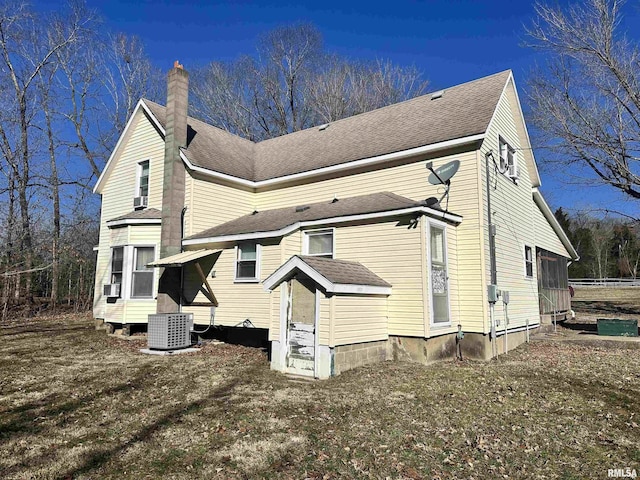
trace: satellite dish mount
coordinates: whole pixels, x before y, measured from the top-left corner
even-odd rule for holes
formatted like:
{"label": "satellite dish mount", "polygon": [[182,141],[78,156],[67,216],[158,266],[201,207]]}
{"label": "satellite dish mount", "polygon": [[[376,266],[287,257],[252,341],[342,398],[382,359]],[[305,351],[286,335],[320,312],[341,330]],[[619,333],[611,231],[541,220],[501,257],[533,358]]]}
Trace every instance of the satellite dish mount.
{"label": "satellite dish mount", "polygon": [[433,162],[427,162],[426,167],[431,173],[428,178],[429,183],[433,185],[444,185],[445,189],[443,194],[440,199],[434,202],[435,198],[426,200],[428,204],[439,204],[446,196],[447,200],[447,207],[445,211],[448,209],[448,203],[451,179],[457,172],[460,166],[460,160],[454,160],[434,169],[433,166]]}

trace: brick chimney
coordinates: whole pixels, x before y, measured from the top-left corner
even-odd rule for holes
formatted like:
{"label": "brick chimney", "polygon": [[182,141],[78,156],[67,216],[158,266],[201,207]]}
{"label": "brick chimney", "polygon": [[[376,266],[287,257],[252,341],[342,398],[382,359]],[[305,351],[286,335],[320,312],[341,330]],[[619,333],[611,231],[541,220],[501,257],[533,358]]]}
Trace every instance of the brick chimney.
{"label": "brick chimney", "polygon": [[[176,61],[168,74],[166,114],[163,191],[160,258],[171,256],[181,252],[182,230],[182,212],[185,202],[185,168],[180,156],[180,147],[186,147],[187,143],[188,72]],[[180,290],[181,285],[179,268],[165,268],[161,275],[157,303],[157,313],[164,313],[179,312]]]}

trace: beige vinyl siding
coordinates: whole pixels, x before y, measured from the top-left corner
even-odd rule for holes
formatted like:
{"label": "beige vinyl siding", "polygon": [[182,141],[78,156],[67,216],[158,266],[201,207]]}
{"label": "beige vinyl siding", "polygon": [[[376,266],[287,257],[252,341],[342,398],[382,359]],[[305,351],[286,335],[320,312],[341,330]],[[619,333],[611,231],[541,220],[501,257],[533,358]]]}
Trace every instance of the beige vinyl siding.
{"label": "beige vinyl siding", "polygon": [[[497,108],[480,152],[483,163],[486,151],[492,150],[497,163],[499,159],[499,135],[503,138],[515,149],[518,164],[520,168],[520,176],[517,184],[491,167],[490,177],[492,220],[496,228],[496,256],[497,282],[499,289],[509,291],[510,301],[508,306],[509,328],[515,328],[539,322],[537,282],[534,263],[534,279],[525,277],[524,246],[535,246],[537,229],[532,212],[534,206],[531,191],[530,169],[526,164],[526,159],[522,152],[524,141],[518,133],[524,131],[523,127],[518,128],[516,123],[521,122],[519,107],[515,102],[513,82],[509,82]],[[490,282],[490,266],[488,224],[484,224],[485,235],[484,252],[486,260],[486,282]],[[503,302],[498,300],[495,311],[496,319],[500,322],[499,331],[505,328]],[[486,178],[484,167],[482,171],[483,191],[483,203],[485,211],[487,207],[486,188]],[[485,331],[489,329],[488,318],[485,323]]]}
{"label": "beige vinyl siding", "polygon": [[[335,258],[359,262],[392,285],[392,293],[388,300],[389,335],[424,336],[423,294],[422,287],[421,228],[409,228],[409,216],[400,221],[397,220],[371,224],[335,228]],[[339,321],[339,314],[337,310],[335,320]]]}
{"label": "beige vinyl siding", "polygon": [[[459,278],[457,254],[457,230],[455,226],[449,225],[446,228],[447,269],[449,296],[449,304],[450,326],[435,325],[431,323],[431,291],[429,287],[429,277],[430,271],[425,277],[426,282],[425,308],[425,313],[426,337],[441,335],[451,331],[457,331],[457,325],[461,322],[460,313],[460,304],[461,300],[459,285]],[[425,235],[425,242],[429,239],[425,229],[421,228]],[[425,268],[427,272],[429,263],[427,258]],[[428,222],[428,217],[422,220]]]}
{"label": "beige vinyl siding", "polygon": [[[117,232],[117,237],[113,241],[112,245],[118,245],[125,246],[125,255],[123,269],[123,282],[121,290],[121,297],[113,304],[107,304],[107,321],[122,323],[147,323],[148,315],[156,312],[156,304],[155,299],[147,299],[131,298],[132,280],[131,272],[133,268],[134,254],[133,250],[135,246],[153,246],[156,260],[159,256],[160,236],[160,225],[135,225],[115,229],[111,232]],[[153,287],[154,296],[158,289],[159,271],[155,268]]]}
{"label": "beige vinyl siding", "polygon": [[320,304],[318,341],[320,345],[330,345],[331,339],[331,323],[332,319],[331,314],[331,305],[332,299],[320,293]]}
{"label": "beige vinyl siding", "polygon": [[194,172],[188,172],[185,189],[185,204],[188,208],[186,227],[186,235],[192,235],[239,217],[253,212],[255,208],[254,193],[245,189],[233,187],[213,181],[209,178],[201,176]]}
{"label": "beige vinyl siding", "polygon": [[117,228],[109,229],[110,233],[110,238],[108,246],[112,247],[115,246],[121,246],[129,244],[129,227],[119,227]]}
{"label": "beige vinyl siding", "polygon": [[[570,255],[562,242],[549,222],[533,199],[532,198],[531,205],[532,214],[534,219],[535,233],[535,244],[531,247],[536,246],[565,257],[570,258]],[[535,258],[535,247],[533,253]]]}
{"label": "beige vinyl siding", "polygon": [[[216,313],[215,320],[215,325],[232,326],[237,326],[247,319],[257,328],[270,328],[270,320],[275,313],[271,298],[277,293],[270,294],[264,290],[261,282],[281,265],[281,249],[279,239],[263,242],[261,249],[260,282],[243,283],[234,281],[235,275],[235,267],[236,251],[234,245],[226,245],[212,268],[217,272],[215,278],[211,278],[210,270],[204,272],[208,277],[210,285],[219,303]],[[194,322],[202,324],[209,324],[210,307],[183,307],[184,311],[194,313]],[[193,289],[194,284],[200,286],[201,282],[194,269],[189,270],[185,284],[187,289]],[[198,302],[208,302],[206,296],[201,292],[194,299]],[[207,245],[206,248],[219,249],[218,245]]]}
{"label": "beige vinyl siding", "polygon": [[119,301],[115,304],[106,305],[106,300],[102,295],[102,285],[108,282],[111,240],[121,242],[128,233],[126,228],[111,230],[105,225],[107,221],[133,211],[133,199],[135,195],[138,163],[148,159],[150,163],[149,194],[149,207],[161,209],[164,150],[164,142],[158,131],[153,126],[142,110],[139,110],[132,122],[126,138],[122,141],[120,150],[114,158],[112,170],[104,186],[102,194],[102,205],[100,221],[100,233],[96,269],[96,277],[94,303],[94,317],[122,323],[124,311]]}
{"label": "beige vinyl siding", "polygon": [[330,346],[334,346],[388,339],[387,316],[387,298],[374,296],[335,296],[335,310],[333,340]]}
{"label": "beige vinyl siding", "polygon": [[[484,306],[483,265],[480,225],[482,214],[480,207],[480,185],[478,177],[481,171],[476,152],[472,151],[432,158],[435,167],[456,159],[461,161],[460,169],[453,179],[448,207],[450,211],[463,216],[463,223],[456,228],[456,246],[458,277],[458,287],[460,294],[460,300],[457,306],[459,318],[467,331],[482,331]],[[261,210],[315,202],[332,200],[335,194],[339,199],[385,191],[389,191],[419,201],[432,196],[441,197],[443,188],[431,186],[427,181],[428,172],[425,168],[426,159],[411,163],[304,184],[294,185],[276,189],[259,191],[257,195],[257,202]],[[398,330],[418,334],[417,320],[412,314],[408,320],[410,327]],[[413,310],[415,306],[409,305],[406,309]],[[424,317],[419,323],[424,326]],[[422,295],[418,291],[413,295]],[[418,288],[417,284],[411,288]]]}

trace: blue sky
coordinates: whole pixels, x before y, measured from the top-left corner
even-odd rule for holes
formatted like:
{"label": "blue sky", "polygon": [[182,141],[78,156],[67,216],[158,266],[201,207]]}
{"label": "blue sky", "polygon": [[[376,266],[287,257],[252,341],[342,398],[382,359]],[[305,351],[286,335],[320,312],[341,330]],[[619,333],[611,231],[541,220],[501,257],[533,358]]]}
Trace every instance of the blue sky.
{"label": "blue sky", "polygon": [[[540,54],[522,45],[526,39],[524,29],[534,17],[533,2],[520,0],[475,1],[471,0],[427,1],[396,0],[392,2],[334,1],[261,2],[251,1],[217,2],[129,0],[88,0],[89,6],[98,10],[109,28],[136,35],[142,39],[153,62],[162,69],[168,70],[177,59],[187,68],[216,60],[232,60],[243,54],[253,54],[258,36],[279,25],[301,21],[314,23],[323,34],[327,49],[355,59],[389,59],[398,64],[417,66],[425,75],[434,90],[457,84],[507,69],[512,69],[526,111],[526,78],[533,67],[546,60]],[[584,208],[609,205],[632,214],[637,205],[606,188],[578,187],[558,182],[564,173],[544,168],[542,172],[544,194],[553,207]],[[629,5],[625,10],[624,30],[639,31],[640,17],[637,6]],[[59,8],[59,0],[36,0],[36,4],[43,9]],[[538,150],[537,156],[542,157],[545,152]]]}

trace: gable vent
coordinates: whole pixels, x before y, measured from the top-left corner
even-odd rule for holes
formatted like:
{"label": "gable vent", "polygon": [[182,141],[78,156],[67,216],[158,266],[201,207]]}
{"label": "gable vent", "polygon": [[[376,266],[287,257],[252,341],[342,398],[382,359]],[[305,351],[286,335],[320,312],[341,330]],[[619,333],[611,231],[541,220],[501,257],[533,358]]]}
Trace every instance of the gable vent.
{"label": "gable vent", "polygon": [[444,90],[438,90],[440,91],[433,92],[431,95],[431,100],[434,100],[442,97],[444,93]]}

